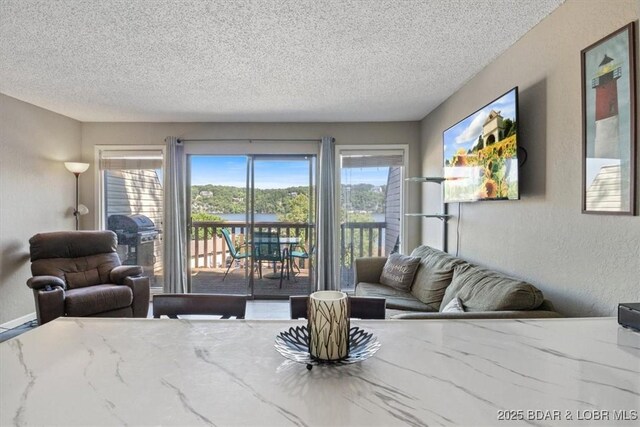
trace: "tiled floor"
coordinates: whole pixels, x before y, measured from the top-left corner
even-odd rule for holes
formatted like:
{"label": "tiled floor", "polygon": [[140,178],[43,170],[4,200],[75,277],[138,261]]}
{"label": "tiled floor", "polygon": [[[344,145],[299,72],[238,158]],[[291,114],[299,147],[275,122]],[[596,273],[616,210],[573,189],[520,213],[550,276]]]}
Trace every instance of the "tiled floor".
{"label": "tiled floor", "polygon": [[289,301],[279,301],[257,300],[247,301],[246,318],[249,319],[290,319]]}

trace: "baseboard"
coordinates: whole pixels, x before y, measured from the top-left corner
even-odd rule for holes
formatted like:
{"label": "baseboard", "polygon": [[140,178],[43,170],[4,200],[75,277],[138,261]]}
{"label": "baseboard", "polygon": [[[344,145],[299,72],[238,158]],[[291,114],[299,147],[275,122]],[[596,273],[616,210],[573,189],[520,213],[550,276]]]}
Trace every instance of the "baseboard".
{"label": "baseboard", "polygon": [[30,321],[35,320],[36,320],[37,317],[35,312],[28,314],[0,325],[0,328],[8,329],[12,329]]}

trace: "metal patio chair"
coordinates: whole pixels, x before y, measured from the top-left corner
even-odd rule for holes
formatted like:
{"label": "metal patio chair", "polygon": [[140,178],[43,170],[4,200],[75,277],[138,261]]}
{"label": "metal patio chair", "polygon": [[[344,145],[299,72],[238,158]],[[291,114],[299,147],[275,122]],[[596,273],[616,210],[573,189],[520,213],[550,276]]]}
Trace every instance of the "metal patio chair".
{"label": "metal patio chair", "polygon": [[271,231],[265,232],[260,231],[253,234],[253,258],[254,262],[257,262],[259,277],[262,278],[262,262],[268,262],[273,263],[275,267],[279,263],[281,264],[280,273],[280,282],[279,286],[282,287],[285,263],[281,246],[279,234]]}
{"label": "metal patio chair", "polygon": [[249,244],[245,243],[240,246],[240,248],[245,248],[244,251],[238,251],[235,246],[233,242],[228,229],[224,228],[220,230],[224,238],[229,249],[230,255],[232,256],[232,260],[229,264],[222,280],[223,281],[225,280],[229,272],[231,267],[235,261],[239,261],[245,259],[251,258],[251,252],[249,248]]}

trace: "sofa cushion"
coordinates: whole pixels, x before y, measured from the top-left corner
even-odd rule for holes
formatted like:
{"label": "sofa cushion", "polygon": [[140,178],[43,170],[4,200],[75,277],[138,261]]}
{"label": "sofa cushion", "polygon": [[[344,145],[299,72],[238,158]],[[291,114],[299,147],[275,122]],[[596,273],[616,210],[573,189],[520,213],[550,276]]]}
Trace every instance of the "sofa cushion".
{"label": "sofa cushion", "polygon": [[98,285],[73,289],[65,292],[65,311],[68,316],[79,317],[95,314],[103,312],[122,308],[130,306],[133,301],[133,295],[132,290],[127,286],[107,284]]}
{"label": "sofa cushion", "polygon": [[376,283],[361,282],[357,284],[355,292],[356,296],[365,296],[385,298],[386,300],[386,309],[393,309],[417,311],[426,312],[435,311],[433,308],[419,301],[409,292],[404,292],[388,286]]}
{"label": "sofa cushion", "polygon": [[440,308],[444,308],[453,299],[457,297],[463,301],[467,312],[480,311],[523,310],[533,310],[539,307],[543,301],[543,296],[540,290],[525,282],[507,277],[495,272],[467,264],[463,264],[455,267],[451,284],[446,291]]}
{"label": "sofa cushion", "polygon": [[403,255],[396,253],[392,254],[390,254],[384,266],[379,282],[384,285],[386,285],[401,291],[408,292],[410,291],[414,278],[417,269],[421,258]]}
{"label": "sofa cushion", "polygon": [[413,285],[410,293],[423,303],[431,307],[432,311],[438,311],[440,307],[445,291],[451,282],[453,275],[453,270],[456,265],[464,264],[464,261],[446,253],[427,246],[420,246],[411,253],[411,256],[416,256],[421,258],[419,267],[416,272]]}

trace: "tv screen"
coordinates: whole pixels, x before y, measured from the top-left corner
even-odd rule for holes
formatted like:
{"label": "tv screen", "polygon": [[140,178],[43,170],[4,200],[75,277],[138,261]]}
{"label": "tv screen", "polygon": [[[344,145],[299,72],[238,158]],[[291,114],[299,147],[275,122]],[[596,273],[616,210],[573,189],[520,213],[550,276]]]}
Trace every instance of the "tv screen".
{"label": "tv screen", "polygon": [[511,90],[443,132],[444,156],[444,199],[445,203],[485,200],[508,200],[519,199],[518,144],[518,87]]}

